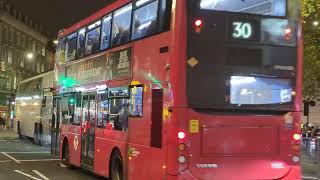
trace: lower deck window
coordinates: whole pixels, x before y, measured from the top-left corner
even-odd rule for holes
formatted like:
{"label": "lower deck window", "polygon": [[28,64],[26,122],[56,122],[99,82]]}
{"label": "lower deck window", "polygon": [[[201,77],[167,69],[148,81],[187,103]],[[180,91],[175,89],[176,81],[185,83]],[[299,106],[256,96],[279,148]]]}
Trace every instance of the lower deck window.
{"label": "lower deck window", "polygon": [[127,131],[128,129],[128,117],[129,113],[128,110],[129,100],[125,98],[117,98],[113,99],[110,99],[110,107],[109,124],[107,124],[107,128],[110,129],[111,126],[113,130],[123,131]]}
{"label": "lower deck window", "polygon": [[109,105],[108,98],[106,93],[100,94],[98,94],[97,111],[97,116],[98,114],[97,121],[97,126],[101,128],[106,128],[108,123],[110,122],[108,118],[109,110]]}

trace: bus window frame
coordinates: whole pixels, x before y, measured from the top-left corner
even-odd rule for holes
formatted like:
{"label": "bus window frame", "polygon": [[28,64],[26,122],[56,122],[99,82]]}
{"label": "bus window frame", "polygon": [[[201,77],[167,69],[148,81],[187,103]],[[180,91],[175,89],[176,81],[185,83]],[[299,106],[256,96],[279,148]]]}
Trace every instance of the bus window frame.
{"label": "bus window frame", "polygon": [[[81,125],[81,122],[82,118],[81,120],[82,116],[81,118],[82,112],[82,94],[80,93],[74,93],[75,104],[74,107],[74,115],[72,123],[72,125],[79,126]],[[78,122],[79,123],[75,123],[74,119],[75,119],[76,114],[76,110],[78,103],[80,106],[80,116]],[[80,99],[80,104],[77,100],[77,96],[81,97],[80,98],[79,101]]]}
{"label": "bus window frame", "polygon": [[[76,53],[75,60],[80,59],[85,57],[85,53],[86,37],[87,30],[86,26],[84,26],[80,27],[80,28],[76,30],[77,34],[77,38],[76,36],[77,40],[76,45],[77,46],[76,51]],[[78,43],[79,39],[79,33],[80,35],[79,31],[81,30],[83,29],[85,30],[84,37],[84,42],[83,53],[81,57],[78,55],[78,47],[79,43],[78,45],[79,41]]]}
{"label": "bus window frame", "polygon": [[[128,104],[128,106],[126,107],[128,111],[127,122],[127,128],[126,132],[123,128],[121,131],[116,129],[112,129],[112,131],[115,131],[124,132],[128,133],[129,127],[129,117],[130,117],[129,113],[129,109],[130,93],[130,89],[129,87],[131,86],[115,86],[117,87],[112,87],[108,88],[108,95],[107,93],[109,106],[108,109],[109,107],[109,114],[108,119],[110,122],[110,117],[115,114],[112,114],[111,111],[111,106],[112,100],[121,99],[126,99]],[[113,89],[126,89],[128,94],[125,96],[110,96],[109,91]],[[118,114],[118,118],[120,119],[120,117]]]}
{"label": "bus window frame", "polygon": [[[112,11],[112,15],[111,30],[111,43],[110,47],[112,48],[120,46],[132,42],[131,35],[132,37],[132,25],[133,15],[134,7],[133,2],[129,2],[124,5]],[[121,43],[114,45],[113,44],[113,36],[112,38],[113,32],[113,27],[115,18],[115,14],[117,10],[118,11],[123,8],[130,5],[131,4],[130,22],[130,23],[128,31],[129,29],[129,38],[127,42]]]}
{"label": "bus window frame", "polygon": [[[106,126],[99,125],[99,112],[101,112],[101,105],[99,110],[98,105],[100,102],[101,104],[101,94],[104,94],[102,93],[97,93],[96,96],[96,127],[100,129],[105,129],[107,128],[107,124],[104,125]],[[108,106],[107,120],[109,120],[110,108],[109,100],[109,96],[108,89],[104,89],[106,90],[101,90],[101,91],[105,91],[106,98]],[[99,92],[100,92],[100,91],[96,91]]]}
{"label": "bus window frame", "polygon": [[[114,15],[113,11],[109,13],[103,16],[102,15],[101,22],[101,28],[100,39],[100,43],[99,52],[104,51],[111,48],[112,46],[111,40],[112,38],[112,30],[113,22],[112,24],[114,16]],[[109,15],[111,19],[110,21],[110,25],[109,40],[109,44],[107,48],[102,48],[101,43],[102,45],[102,39],[103,35],[102,37],[103,31],[103,22],[104,24],[103,20],[108,17]]]}
{"label": "bus window frame", "polygon": [[[99,53],[100,52],[101,52],[100,48],[101,42],[102,26],[102,18],[100,18],[102,17],[98,18],[85,26],[86,30],[85,35],[85,43],[84,54],[82,58],[88,56]],[[92,52],[88,54],[86,54],[87,44],[88,37],[88,33],[92,32],[93,31],[98,29],[96,28],[100,28],[99,36],[98,40],[99,48],[98,46],[98,51],[96,52]],[[90,29],[89,26],[96,24],[98,22],[100,21],[100,25],[98,25]],[[80,29],[82,29],[81,27]]]}
{"label": "bus window frame", "polygon": [[[68,62],[73,61],[77,59],[77,55],[78,39],[78,31],[75,31],[75,32],[68,34],[65,39],[65,62]],[[67,52],[68,48],[67,50],[67,44],[70,40],[71,41],[73,40],[76,39],[75,50],[75,54],[74,59],[69,60],[67,57],[68,57],[67,54],[68,54]],[[75,37],[74,37],[70,39],[67,37],[70,36],[74,35],[75,34],[76,34]]]}
{"label": "bus window frame", "polygon": [[[131,37],[132,35],[132,25],[133,11],[135,10],[134,5],[132,6],[130,30],[130,38],[128,42],[114,46],[113,47],[111,43],[108,48],[101,50],[101,35],[102,33],[100,31],[99,45],[99,49],[100,50],[95,53],[90,54],[86,55],[85,52],[82,57],[78,57],[77,51],[76,53],[76,57],[73,61],[79,60],[95,54],[96,54],[109,50],[116,48],[120,46],[124,46],[137,41],[157,35],[166,32],[170,31],[172,26],[171,25],[171,16],[172,4],[172,0],[159,0],[158,4],[157,25],[157,30],[155,33],[139,38],[133,40]],[[59,37],[59,40],[63,38],[65,38],[69,35],[78,31],[83,28],[86,28],[85,39],[87,38],[87,34],[88,32],[87,27],[95,22],[99,21],[100,20],[102,21],[105,16],[109,15],[107,14],[112,14],[111,30],[110,32],[112,37],[112,26],[114,18],[114,12],[119,9],[131,3],[133,3],[137,1],[133,1],[128,3],[127,3],[115,9],[104,14],[100,17],[85,25],[78,28],[74,31],[73,32],[63,36]],[[163,15],[164,22],[163,23],[168,26],[161,27],[160,24],[160,15],[162,15],[160,5],[164,2],[165,2],[166,8]],[[155,1],[156,0],[154,0],[147,3],[146,3],[139,7],[140,8],[146,5]],[[100,25],[101,31],[102,29],[102,22]],[[64,45],[66,45],[66,41],[64,41]],[[68,62],[63,62],[64,65]],[[165,15],[169,15],[169,19],[167,16]],[[85,46],[84,50],[87,47]],[[170,21],[165,21],[168,20]],[[92,30],[95,28],[91,29]]]}
{"label": "bus window frame", "polygon": [[[131,27],[131,31],[130,40],[133,41],[144,38],[144,37],[151,36],[155,34],[160,31],[160,26],[159,28],[160,22],[160,8],[161,3],[163,0],[150,0],[150,1],[143,4],[139,6],[136,6],[136,3],[140,0],[135,0],[133,4],[132,14]],[[140,9],[144,8],[149,5],[156,2],[157,1],[157,11],[155,21],[156,19],[156,27],[155,31],[151,33],[148,35],[144,36],[144,35],[138,38],[134,38],[133,35],[133,33],[136,28],[134,26],[133,20],[136,11],[140,10]]]}

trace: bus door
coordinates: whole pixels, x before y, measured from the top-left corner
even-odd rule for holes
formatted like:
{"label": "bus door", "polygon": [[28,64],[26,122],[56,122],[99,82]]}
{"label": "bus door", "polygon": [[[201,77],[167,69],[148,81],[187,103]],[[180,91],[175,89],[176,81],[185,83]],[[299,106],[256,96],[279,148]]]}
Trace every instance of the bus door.
{"label": "bus door", "polygon": [[81,166],[84,168],[92,171],[93,169],[94,155],[94,149],[95,129],[96,109],[96,95],[94,94],[84,94],[82,97],[82,125],[81,129],[82,133],[81,138]]}
{"label": "bus door", "polygon": [[51,153],[55,155],[59,155],[59,151],[60,133],[60,123],[61,118],[60,114],[61,104],[61,97],[57,96],[53,98],[52,122],[51,123]]}

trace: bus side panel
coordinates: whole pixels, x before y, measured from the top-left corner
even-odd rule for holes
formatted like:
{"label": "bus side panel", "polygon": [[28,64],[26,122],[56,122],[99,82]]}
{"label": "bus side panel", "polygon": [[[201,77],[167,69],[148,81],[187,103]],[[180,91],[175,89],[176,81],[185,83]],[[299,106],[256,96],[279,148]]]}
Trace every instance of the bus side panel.
{"label": "bus side panel", "polygon": [[290,171],[285,177],[280,179],[281,180],[300,180],[301,178],[301,170],[300,166],[293,166]]}
{"label": "bus side panel", "polygon": [[80,167],[81,153],[81,128],[78,126],[73,126],[69,127],[69,132],[73,132],[69,135],[71,142],[69,142],[70,158],[70,162],[75,165],[79,167]]}
{"label": "bus side panel", "polygon": [[106,129],[101,129],[97,128],[96,131],[95,138],[95,142],[94,163],[94,173],[95,173],[102,176],[107,177],[109,176],[109,164],[111,155],[113,150],[117,148],[120,150],[124,168],[124,172],[126,172],[127,168],[126,169],[127,159],[127,145],[126,141],[127,137],[125,132],[108,130]]}
{"label": "bus side panel", "polygon": [[62,129],[60,145],[60,158],[62,158],[63,141],[65,137],[66,138],[67,138],[69,144],[70,162],[72,164],[76,166],[80,167],[81,151],[81,140],[80,127],[72,126],[63,126]]}
{"label": "bus side panel", "polygon": [[138,179],[141,180],[162,179],[161,177],[163,177],[166,173],[165,159],[166,155],[162,149],[155,148],[133,144],[129,144],[129,153],[131,154],[130,158],[128,162],[128,169],[129,167],[128,174],[128,180],[134,180]]}

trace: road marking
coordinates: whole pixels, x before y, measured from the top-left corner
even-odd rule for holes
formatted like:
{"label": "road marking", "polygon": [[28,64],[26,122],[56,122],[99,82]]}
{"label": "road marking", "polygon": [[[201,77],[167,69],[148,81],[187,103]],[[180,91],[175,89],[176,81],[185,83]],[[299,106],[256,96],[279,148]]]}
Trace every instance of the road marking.
{"label": "road marking", "polygon": [[49,161],[58,161],[62,159],[32,159],[30,160],[18,160],[16,161],[23,162],[36,162]]}
{"label": "road marking", "polygon": [[318,180],[318,178],[310,176],[302,176],[302,179],[311,180]]}
{"label": "road marking", "polygon": [[2,142],[6,142],[8,140],[0,140]]}
{"label": "road marking", "polygon": [[0,153],[14,154],[50,154],[50,152],[48,151],[40,151],[38,152],[2,152]]}
{"label": "road marking", "polygon": [[50,180],[50,179],[38,171],[36,170],[31,170],[38,175],[40,177],[45,180]]}
{"label": "road marking", "polygon": [[60,162],[59,163],[60,167],[64,168],[67,167],[66,165]]}
{"label": "road marking", "polygon": [[2,152],[2,154],[9,158],[17,163],[22,163],[20,161],[11,156],[4,152]]}
{"label": "road marking", "polygon": [[14,170],[14,172],[18,173],[25,176],[35,180],[43,180],[38,178],[23,172],[18,170]]}

